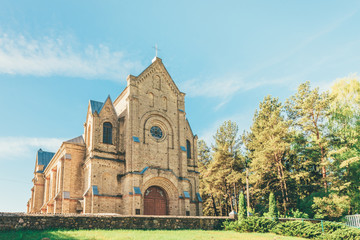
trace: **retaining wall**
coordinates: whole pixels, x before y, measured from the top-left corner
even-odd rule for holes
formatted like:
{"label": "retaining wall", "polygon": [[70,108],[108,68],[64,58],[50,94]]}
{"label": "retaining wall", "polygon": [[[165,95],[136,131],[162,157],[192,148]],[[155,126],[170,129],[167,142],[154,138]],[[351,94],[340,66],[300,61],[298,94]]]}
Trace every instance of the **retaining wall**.
{"label": "retaining wall", "polygon": [[207,230],[222,229],[222,223],[228,219],[228,217],[219,217],[167,216],[134,216],[112,215],[93,215],[83,214],[79,215],[61,214],[52,215],[46,214],[35,214],[7,213],[0,213],[0,231],[26,229],[33,230],[56,229],[166,229],[170,230],[181,229],[200,229]]}

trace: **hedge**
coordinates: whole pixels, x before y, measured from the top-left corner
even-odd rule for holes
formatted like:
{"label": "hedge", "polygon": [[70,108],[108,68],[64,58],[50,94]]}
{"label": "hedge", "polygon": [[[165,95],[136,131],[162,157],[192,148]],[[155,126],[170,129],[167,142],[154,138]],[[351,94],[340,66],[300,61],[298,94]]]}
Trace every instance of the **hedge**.
{"label": "hedge", "polygon": [[315,239],[338,240],[348,239],[351,240],[360,240],[360,229],[349,227],[341,223],[331,222],[325,222],[314,223],[307,221],[293,221],[279,222],[271,220],[267,218],[255,217],[251,217],[242,220],[230,222],[228,221],[224,223],[225,230],[232,230],[240,232],[258,232],[262,233],[271,232],[281,235],[286,236],[291,236]]}

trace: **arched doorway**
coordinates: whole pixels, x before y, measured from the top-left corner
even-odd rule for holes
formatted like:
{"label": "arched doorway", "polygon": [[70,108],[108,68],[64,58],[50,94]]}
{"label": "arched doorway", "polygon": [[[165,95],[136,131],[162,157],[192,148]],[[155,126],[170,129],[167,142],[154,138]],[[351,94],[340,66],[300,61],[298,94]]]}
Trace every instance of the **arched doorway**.
{"label": "arched doorway", "polygon": [[162,188],[155,186],[151,186],[145,191],[144,198],[144,215],[167,215],[168,211],[167,210],[168,201],[167,198],[166,193]]}

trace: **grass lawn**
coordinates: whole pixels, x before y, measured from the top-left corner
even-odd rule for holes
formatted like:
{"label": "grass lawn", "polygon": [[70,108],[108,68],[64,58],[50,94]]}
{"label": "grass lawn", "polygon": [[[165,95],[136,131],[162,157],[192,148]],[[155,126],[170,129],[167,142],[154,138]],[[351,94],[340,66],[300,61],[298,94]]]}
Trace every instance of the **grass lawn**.
{"label": "grass lawn", "polygon": [[185,239],[204,240],[213,239],[226,240],[230,239],[253,240],[299,240],[304,238],[288,237],[280,236],[269,233],[241,233],[230,231],[214,231],[192,230],[57,230],[35,231],[30,231],[14,231],[0,232],[0,240],[4,239],[9,240],[16,239],[37,240],[45,238],[44,240],[63,239],[107,239],[133,239],[170,240]]}

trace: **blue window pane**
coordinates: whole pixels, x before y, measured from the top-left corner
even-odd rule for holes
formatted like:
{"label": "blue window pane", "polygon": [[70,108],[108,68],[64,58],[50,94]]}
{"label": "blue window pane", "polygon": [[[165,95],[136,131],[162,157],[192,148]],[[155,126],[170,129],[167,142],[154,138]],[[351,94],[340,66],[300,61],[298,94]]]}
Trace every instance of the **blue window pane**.
{"label": "blue window pane", "polygon": [[93,185],[92,188],[93,188],[92,191],[93,189],[93,194],[96,195],[100,194],[99,193],[98,190],[98,186],[97,185]]}
{"label": "blue window pane", "polygon": [[112,124],[108,122],[105,122],[103,125],[103,143],[112,144]]}
{"label": "blue window pane", "polygon": [[152,136],[156,139],[160,139],[164,136],[163,135],[161,128],[157,126],[153,126],[152,128],[151,126],[150,132]]}
{"label": "blue window pane", "polygon": [[133,137],[133,141],[136,142],[140,142],[139,138],[134,136]]}
{"label": "blue window pane", "polygon": [[134,187],[134,193],[137,194],[141,194],[141,191],[139,187]]}
{"label": "blue window pane", "polygon": [[184,191],[184,197],[186,198],[190,198],[190,195],[188,191]]}
{"label": "blue window pane", "polygon": [[199,193],[196,193],[197,197],[199,202],[202,202],[202,199]]}
{"label": "blue window pane", "polygon": [[187,158],[190,159],[191,159],[191,147],[190,142],[191,141],[187,140],[186,141],[187,147],[186,145],[187,149]]}

